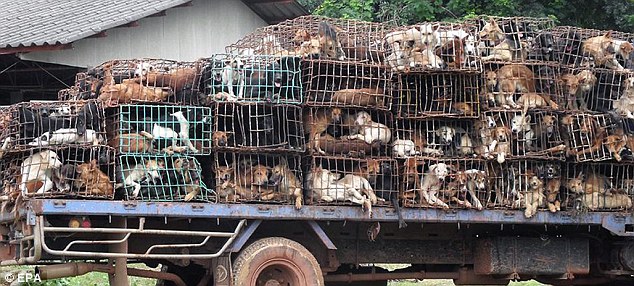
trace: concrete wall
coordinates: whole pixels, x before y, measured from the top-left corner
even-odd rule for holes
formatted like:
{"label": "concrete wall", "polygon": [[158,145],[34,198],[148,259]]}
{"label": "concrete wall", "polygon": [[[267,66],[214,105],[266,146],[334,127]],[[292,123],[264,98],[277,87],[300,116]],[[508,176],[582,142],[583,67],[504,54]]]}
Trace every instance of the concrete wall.
{"label": "concrete wall", "polygon": [[191,6],[170,9],[166,11],[166,16],[145,18],[138,21],[141,26],[124,28],[117,28],[106,31],[107,37],[82,39],[73,43],[73,48],[69,50],[34,52],[21,55],[21,59],[54,63],[80,67],[95,66],[110,59],[151,58],[159,58],[186,61],[191,61],[203,57],[207,57],[214,53],[221,53],[225,51],[225,46],[231,44],[257,28],[267,25],[264,21],[239,0],[193,0]]}

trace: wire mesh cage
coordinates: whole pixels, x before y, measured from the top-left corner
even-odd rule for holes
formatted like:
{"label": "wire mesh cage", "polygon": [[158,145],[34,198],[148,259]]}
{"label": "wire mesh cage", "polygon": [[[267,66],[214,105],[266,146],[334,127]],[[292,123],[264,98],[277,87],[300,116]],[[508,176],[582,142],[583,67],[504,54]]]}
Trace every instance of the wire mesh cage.
{"label": "wire mesh cage", "polygon": [[565,176],[566,180],[563,184],[565,196],[568,199],[564,202],[566,207],[579,211],[632,211],[632,197],[634,194],[634,172],[632,164],[617,164],[587,163],[581,164],[569,163],[566,167],[566,171]]}
{"label": "wire mesh cage", "polygon": [[386,91],[389,87],[389,74],[385,68],[379,65],[354,62],[322,61],[304,61],[302,66],[303,74],[303,83],[305,90],[305,104],[311,106],[339,106],[372,108],[386,110],[390,110],[391,97]]}
{"label": "wire mesh cage", "polygon": [[476,118],[480,111],[480,73],[429,73],[427,74],[400,74],[394,76],[392,86],[393,110],[397,118],[406,118],[411,119],[416,118],[443,117]]}
{"label": "wire mesh cage", "polygon": [[[201,98],[199,94],[201,62],[182,62],[170,60],[144,58],[146,59],[120,60],[114,60],[106,62],[88,71],[87,75],[91,77],[90,81],[91,93],[93,84],[96,88],[101,85],[98,91],[98,99],[104,102],[109,106],[115,106],[119,104],[146,102],[162,102],[176,104],[199,105]],[[81,81],[76,83],[79,87],[88,85]]]}
{"label": "wire mesh cage", "polygon": [[564,115],[561,120],[561,124],[562,136],[568,148],[567,154],[578,162],[615,160],[619,161],[623,160],[621,154],[630,143],[629,142],[624,129],[623,122],[620,118],[615,118],[607,114],[599,114],[595,115],[582,113]]}
{"label": "wire mesh cage", "polygon": [[504,209],[523,209],[525,217],[529,218],[534,216],[539,210],[546,210],[552,212],[556,212],[564,209],[566,198],[565,194],[560,191],[565,182],[565,173],[560,162],[553,161],[533,160],[520,160],[507,162],[505,164],[487,163],[487,171],[490,184],[490,191],[486,199],[487,208]]}
{"label": "wire mesh cage", "polygon": [[481,210],[484,208],[483,202],[487,194],[486,175],[484,161],[475,159],[442,159],[417,157],[400,161],[401,176],[402,180],[400,190],[404,206],[409,207],[469,208]]}
{"label": "wire mesh cage", "polygon": [[301,165],[301,157],[297,155],[267,154],[220,152],[215,154],[214,168],[216,189],[220,202],[253,202],[287,204],[292,204],[299,210],[303,204],[303,179]]}
{"label": "wire mesh cage", "polygon": [[508,159],[541,159],[564,160],[565,156],[566,146],[559,129],[559,117],[556,113],[545,111],[529,111],[526,115],[519,111],[486,111],[477,126],[476,137],[482,147],[475,150],[488,159],[494,159],[501,163]]}
{"label": "wire mesh cage", "polygon": [[116,197],[129,200],[154,201],[193,201],[216,202],[217,198],[215,191],[208,189],[203,181],[201,172],[202,168],[199,161],[193,156],[146,155],[117,155],[117,185],[116,183],[117,193]]}
{"label": "wire mesh cage", "polygon": [[557,55],[562,65],[572,67],[587,67],[604,68],[618,70],[625,68],[630,69],[634,67],[634,63],[631,58],[634,51],[634,45],[631,43],[634,38],[632,34],[613,31],[605,31],[567,26],[559,26],[552,29],[553,34],[557,36],[556,47]]}
{"label": "wire mesh cage", "polygon": [[409,26],[396,27],[384,36],[386,62],[393,72],[402,72],[406,73],[435,71],[440,70],[463,71],[479,71],[481,67],[476,45],[476,27],[470,23],[427,22]]}
{"label": "wire mesh cage", "polygon": [[213,147],[217,150],[250,151],[260,151],[305,152],[305,146],[304,127],[302,123],[302,107],[294,105],[279,105],[260,103],[218,103],[214,104],[214,122],[212,138]]}
{"label": "wire mesh cage", "polygon": [[348,108],[320,108],[312,107],[304,109],[303,121],[309,153],[317,155],[329,155],[362,158],[371,157],[389,157],[390,143],[392,139],[392,117],[390,112],[375,110]]}
{"label": "wire mesh cage", "polygon": [[8,152],[15,152],[47,148],[56,148],[72,146],[94,146],[105,144],[106,136],[104,120],[105,116],[103,107],[98,101],[56,101],[26,102],[15,104],[3,110],[3,117],[6,124],[0,139],[3,145],[2,149]]}
{"label": "wire mesh cage", "polygon": [[121,153],[127,154],[132,153],[138,153],[192,154],[200,155],[211,154],[212,144],[212,128],[213,124],[212,109],[207,107],[168,105],[152,105],[142,104],[130,105],[126,104],[108,110],[108,123],[109,145],[115,148]]}
{"label": "wire mesh cage", "polygon": [[368,210],[373,206],[385,206],[391,202],[398,204],[398,194],[397,187],[399,183],[398,168],[396,160],[388,159],[370,159],[348,158],[329,156],[311,156],[305,158],[304,164],[307,204],[320,205],[360,205]]}
{"label": "wire mesh cage", "polygon": [[415,120],[397,119],[395,122],[396,139],[392,142],[392,155],[396,158],[405,158],[415,156],[453,158],[472,158],[476,157],[475,134],[473,128],[473,122],[470,120],[441,119],[425,120]]}
{"label": "wire mesh cage", "polygon": [[484,83],[481,93],[484,101],[483,108],[488,110],[511,109],[522,109],[524,108],[546,110],[557,110],[562,109],[565,104],[562,89],[562,83],[560,75],[560,70],[557,64],[540,62],[525,62],[521,64],[504,64],[490,63],[484,64],[484,72],[483,79]]}
{"label": "wire mesh cage", "polygon": [[224,54],[217,54],[209,58],[203,60],[200,89],[210,101],[230,102],[241,101],[277,103],[302,103],[301,67],[300,58],[290,56],[280,57],[265,55],[255,55],[243,56]]}
{"label": "wire mesh cage", "polygon": [[53,150],[49,149],[35,150],[3,156],[2,174],[5,185],[10,185],[12,190],[27,196],[48,197],[72,197],[91,198],[112,199],[114,194],[114,150],[106,146],[96,146],[98,147],[82,148],[70,147]]}
{"label": "wire mesh cage", "polygon": [[[479,16],[465,22],[477,27],[478,35],[477,47],[483,63],[492,62],[508,63],[509,62],[525,62],[530,54],[540,55],[542,46],[547,46],[550,39],[547,34],[547,30],[554,27],[554,21],[549,18],[513,17]],[[532,40],[539,38],[539,46],[535,45]]]}
{"label": "wire mesh cage", "polygon": [[594,77],[590,74],[586,72],[580,72],[578,78],[579,78],[578,97],[584,96],[588,110],[599,112],[608,112],[613,110],[621,116],[626,117],[634,118],[631,114],[634,110],[634,78],[633,80],[634,73],[628,70],[620,71],[604,69],[594,69]]}
{"label": "wire mesh cage", "polygon": [[366,62],[381,63],[384,57],[381,42],[389,26],[382,23],[376,23],[345,19],[334,19],[313,15],[299,17],[284,21],[278,24],[260,28],[233,44],[227,47],[227,52],[237,54],[275,55],[280,56],[293,55],[303,57],[307,59],[332,60],[342,60]]}

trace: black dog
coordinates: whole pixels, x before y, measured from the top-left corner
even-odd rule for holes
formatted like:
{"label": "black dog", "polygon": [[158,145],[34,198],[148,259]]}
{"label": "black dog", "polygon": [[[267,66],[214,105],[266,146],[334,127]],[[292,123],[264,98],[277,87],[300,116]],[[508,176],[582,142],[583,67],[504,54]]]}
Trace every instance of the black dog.
{"label": "black dog", "polygon": [[219,92],[224,91],[222,85],[222,74],[225,67],[224,61],[217,59],[210,59],[207,64],[203,67],[202,71],[202,75],[199,86],[199,90],[203,91],[204,94],[207,95],[215,94]]}
{"label": "black dog", "polygon": [[258,99],[264,99],[268,102],[272,102],[275,96],[279,96],[279,93],[282,86],[282,77],[281,66],[278,62],[274,62],[264,67],[260,66],[253,66],[250,70],[251,73],[247,76],[246,82],[247,88],[245,94],[245,98]]}
{"label": "black dog", "polygon": [[534,74],[535,76],[535,84],[536,92],[541,94],[554,95],[556,94],[556,87],[555,83],[556,79],[556,75],[554,69],[548,66],[540,66]]}
{"label": "black dog", "polygon": [[380,162],[380,173],[374,180],[370,180],[370,182],[375,191],[377,196],[391,202],[393,205],[398,216],[399,228],[403,228],[408,227],[404,220],[402,216],[402,209],[400,205],[398,196],[398,192],[393,191],[395,187],[394,185],[393,176],[394,172],[392,164],[388,162]]}
{"label": "black dog", "polygon": [[19,129],[21,130],[19,144],[25,144],[34,139],[38,137],[45,132],[52,132],[64,128],[71,128],[72,122],[68,118],[44,116],[40,111],[31,109],[22,106],[18,108]]}
{"label": "black dog", "polygon": [[536,60],[547,61],[555,61],[555,50],[554,45],[555,47],[554,36],[550,33],[540,33],[535,39],[535,44],[538,49],[538,53],[531,53],[529,58]]}
{"label": "black dog", "polygon": [[572,65],[576,67],[580,65],[583,58],[583,55],[581,50],[582,42],[581,36],[577,32],[573,31],[568,31],[564,36],[563,34],[558,42],[559,52],[561,55],[561,64],[568,65]]}

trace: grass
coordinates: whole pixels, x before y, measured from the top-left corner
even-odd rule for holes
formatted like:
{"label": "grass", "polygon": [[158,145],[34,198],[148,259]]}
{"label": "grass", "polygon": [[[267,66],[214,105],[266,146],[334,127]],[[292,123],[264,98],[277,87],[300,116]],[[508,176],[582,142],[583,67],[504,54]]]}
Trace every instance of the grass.
{"label": "grass", "polygon": [[[403,281],[390,281],[387,286],[454,286],[453,280],[439,279],[428,279],[430,280],[418,281],[411,280]],[[531,281],[513,282],[509,283],[509,286],[542,286],[546,285],[533,280],[529,280]]]}

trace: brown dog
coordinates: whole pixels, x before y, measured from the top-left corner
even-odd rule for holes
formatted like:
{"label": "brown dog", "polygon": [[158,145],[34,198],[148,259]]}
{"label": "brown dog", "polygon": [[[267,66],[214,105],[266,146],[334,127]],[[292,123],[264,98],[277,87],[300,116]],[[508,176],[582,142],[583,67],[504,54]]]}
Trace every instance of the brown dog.
{"label": "brown dog", "polygon": [[628,142],[627,137],[624,132],[623,128],[617,128],[609,135],[605,139],[604,144],[607,148],[610,153],[618,163],[622,160],[620,153],[624,150]]}
{"label": "brown dog", "polygon": [[321,134],[325,132],[329,125],[341,122],[342,118],[342,111],[338,108],[319,108],[321,109],[312,110],[315,112],[305,112],[303,119],[306,133],[309,135],[308,143],[310,149],[323,155],[327,154],[321,148],[320,144]]}
{"label": "brown dog", "polygon": [[287,196],[292,197],[294,202],[295,207],[298,211],[302,206],[303,197],[302,184],[289,167],[287,161],[284,159],[282,159],[279,164],[274,167],[271,171],[271,179],[277,186],[277,193]]}
{"label": "brown dog", "polygon": [[183,67],[167,71],[161,71],[151,70],[147,72],[148,73],[141,78],[136,78],[134,82],[143,84],[149,87],[171,87],[175,92],[183,90],[186,86],[193,86],[197,81],[198,83],[197,77],[199,73],[198,68]]}
{"label": "brown dog", "polygon": [[212,141],[214,146],[217,147],[224,147],[228,145],[228,136],[226,132],[222,131],[217,131],[212,134]]}
{"label": "brown dog", "polygon": [[459,36],[455,36],[451,41],[447,41],[440,47],[436,48],[435,54],[443,60],[447,65],[449,67],[458,69],[462,67],[462,63],[464,56],[464,46],[466,37],[461,40]]}
{"label": "brown dog", "polygon": [[511,154],[511,144],[510,140],[511,136],[511,130],[507,127],[501,126],[493,129],[492,133],[493,137],[497,142],[492,150],[490,150],[492,153],[497,154],[497,162],[501,164],[505,161],[507,156]]}
{"label": "brown dog", "polygon": [[[580,120],[579,125],[579,133],[587,136],[592,142],[591,146],[587,148],[583,149],[579,151],[573,149],[569,150],[568,155],[573,156],[583,156],[594,153],[601,150],[603,144],[608,134],[605,128],[600,127],[597,121],[594,117],[585,117]],[[616,150],[612,148],[609,152],[613,152]]]}
{"label": "brown dog", "polygon": [[410,157],[405,160],[404,169],[404,177],[403,175],[404,182],[403,182],[406,187],[401,190],[401,196],[404,201],[412,204],[416,204],[416,196],[417,190],[422,189],[421,181],[421,177],[422,173],[418,171],[419,161],[415,158]]}
{"label": "brown dog", "polygon": [[199,167],[193,159],[190,160],[185,158],[178,158],[174,161],[173,166],[174,170],[178,172],[182,178],[184,183],[183,190],[186,194],[183,201],[190,201],[196,197],[201,192],[200,179],[197,173],[197,169],[199,169]]}
{"label": "brown dog", "polygon": [[608,31],[605,35],[593,37],[586,39],[582,44],[582,51],[590,55],[594,58],[594,62],[595,66],[604,66],[607,68],[618,70],[622,70],[624,69],[617,60],[615,56],[616,51],[614,41],[611,36],[611,31]]}
{"label": "brown dog", "polygon": [[77,179],[74,184],[76,188],[84,188],[85,195],[90,195],[105,196],[109,197],[113,195],[114,191],[114,186],[107,175],[100,170],[96,160],[92,160],[88,163],[81,164],[77,166],[76,171],[79,175]]}
{"label": "brown dog", "polygon": [[130,153],[143,153],[152,152],[153,148],[152,142],[153,136],[145,131],[141,131],[140,133],[129,133],[117,134],[115,137],[108,141],[108,145],[115,148],[120,148],[121,152]]}
{"label": "brown dog", "polygon": [[234,174],[235,168],[226,166],[222,166],[215,168],[217,190],[220,197],[224,198],[228,201],[237,201],[241,199],[252,199],[253,195],[250,190],[250,188],[246,188],[237,184],[235,178]]}
{"label": "brown dog", "polygon": [[514,101],[513,96],[515,92],[528,93],[535,93],[535,84],[534,73],[529,68],[524,65],[516,64],[502,66],[496,73],[497,79],[497,85],[502,96],[505,102],[498,102],[501,106],[505,106],[507,104],[514,108],[518,108],[518,105]]}
{"label": "brown dog", "polygon": [[377,107],[378,104],[383,104],[382,100],[380,99],[384,97],[384,90],[379,87],[374,88],[345,89],[334,91],[331,101],[334,103],[345,104],[367,107]]}
{"label": "brown dog", "polygon": [[130,103],[136,101],[158,102],[162,101],[172,95],[169,89],[161,88],[152,88],[143,86],[139,83],[132,79],[123,80],[120,84],[116,84],[112,75],[111,68],[111,63],[103,66],[104,74],[103,85],[98,100],[110,104],[108,105],[117,104]]}
{"label": "brown dog", "polygon": [[342,154],[349,157],[356,158],[363,158],[367,155],[371,154],[381,147],[381,143],[378,141],[372,143],[374,144],[367,144],[365,141],[357,139],[349,139],[346,135],[339,138],[336,138],[326,133],[319,137],[321,138],[319,140],[320,147],[325,153],[330,154]]}

